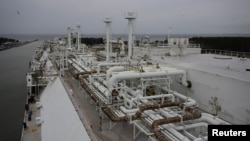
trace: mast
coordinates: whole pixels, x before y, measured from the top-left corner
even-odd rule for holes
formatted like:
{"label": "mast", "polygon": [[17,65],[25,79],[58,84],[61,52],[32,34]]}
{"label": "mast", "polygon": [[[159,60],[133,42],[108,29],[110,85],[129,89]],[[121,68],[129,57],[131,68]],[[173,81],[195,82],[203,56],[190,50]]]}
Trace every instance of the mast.
{"label": "mast", "polygon": [[80,35],[81,37],[80,30],[80,25],[77,25],[77,40],[78,48],[77,49],[79,52],[80,48],[80,42],[81,38]]}
{"label": "mast", "polygon": [[136,14],[132,12],[128,12],[127,14],[126,12],[125,19],[129,20],[128,21],[128,58],[131,59],[132,55],[132,51],[133,37],[133,22],[136,18]]}
{"label": "mast", "polygon": [[109,52],[109,48],[110,44],[109,46],[110,41],[110,37],[109,33],[110,35],[109,31],[110,32],[111,18],[110,17],[106,17],[104,21],[105,24],[106,22],[106,61],[109,62],[110,58],[109,60],[110,55],[109,54],[110,50]]}
{"label": "mast", "polygon": [[67,28],[68,36],[68,48],[72,49],[71,48],[71,28],[69,27]]}

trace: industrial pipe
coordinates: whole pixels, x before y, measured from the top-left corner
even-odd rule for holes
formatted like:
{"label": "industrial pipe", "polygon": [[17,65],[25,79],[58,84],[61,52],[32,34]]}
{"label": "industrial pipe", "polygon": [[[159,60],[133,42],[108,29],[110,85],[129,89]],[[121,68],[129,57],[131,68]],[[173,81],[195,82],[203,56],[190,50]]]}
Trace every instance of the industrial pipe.
{"label": "industrial pipe", "polygon": [[170,139],[161,132],[158,128],[158,126],[165,124],[173,123],[189,120],[193,119],[197,119],[201,117],[201,112],[196,109],[189,107],[185,107],[185,111],[186,111],[190,114],[187,114],[181,117],[178,116],[170,118],[162,119],[157,120],[153,122],[152,127],[154,131],[156,138],[160,141],[169,141]]}
{"label": "industrial pipe", "polygon": [[132,102],[136,100],[147,100],[145,99],[149,100],[147,99],[161,98],[170,97],[172,102],[176,101],[175,100],[174,95],[172,94],[162,94],[158,95],[148,96],[143,97],[131,98],[131,100]]}
{"label": "industrial pipe", "polygon": [[[115,75],[113,75],[110,79],[108,84],[110,84],[110,86],[109,90],[113,89],[112,88],[112,85],[116,84],[118,81],[123,80],[133,79],[140,78],[158,77],[161,77],[171,75],[176,75],[180,74],[184,75],[181,77],[183,77],[187,76],[182,74],[185,74],[183,70],[171,70],[169,71],[161,71],[149,72],[145,72],[141,73],[141,72],[123,73],[119,73]],[[186,80],[186,78],[183,78],[183,80]],[[185,84],[186,83],[182,84],[185,85]]]}
{"label": "industrial pipe", "polygon": [[92,99],[93,99],[96,104],[99,105],[99,99],[98,98],[94,93],[87,85],[84,81],[85,80],[81,81],[80,81],[82,86],[85,90],[87,93],[87,95],[88,93],[91,98]]}
{"label": "industrial pipe", "polygon": [[181,125],[177,126],[174,124],[170,124],[170,126],[176,130],[183,130],[192,128],[203,127],[207,128],[208,126],[209,125],[205,122],[197,122],[199,123],[194,123],[186,125]]}
{"label": "industrial pipe", "polygon": [[162,87],[160,88],[166,92],[172,93],[174,96],[178,97],[183,100],[187,100],[187,102],[185,102],[185,105],[188,106],[195,106],[196,105],[196,101],[195,100],[191,98],[176,92],[169,89],[170,88],[164,87]]}
{"label": "industrial pipe", "polygon": [[[143,111],[147,110],[151,110],[156,109],[167,107],[176,106],[182,107],[182,104],[177,102],[169,102],[171,103],[155,104],[149,104],[141,106],[140,107],[138,111],[133,115],[126,115],[122,117],[119,117],[115,114],[114,113],[111,108],[107,107],[103,107],[102,109],[105,114],[109,117],[111,121],[115,122],[122,121],[127,121],[134,120],[140,117],[143,112]],[[188,109],[187,107],[186,109]]]}
{"label": "industrial pipe", "polygon": [[124,67],[122,66],[115,66],[113,67],[112,67],[107,70],[106,79],[107,80],[109,80],[110,77],[113,71],[114,72],[124,71]]}
{"label": "industrial pipe", "polygon": [[227,125],[231,125],[231,124],[223,120],[222,120],[219,118],[210,114],[206,113],[202,113],[202,115],[201,119],[202,119],[206,121],[207,121],[212,124],[220,124]]}
{"label": "industrial pipe", "polygon": [[102,66],[116,66],[123,65],[127,65],[130,63],[126,62],[119,62],[117,63],[99,63],[97,66],[97,73],[99,74]]}
{"label": "industrial pipe", "polygon": [[123,106],[120,106],[120,110],[123,110],[121,111],[127,114],[135,113],[135,112],[139,110],[139,108],[132,109],[128,109]]}
{"label": "industrial pipe", "polygon": [[101,93],[105,95],[105,97],[108,97],[109,95],[109,91],[108,93],[107,87],[106,89],[103,85],[96,81],[95,81],[92,83],[95,88],[98,89]]}
{"label": "industrial pipe", "polygon": [[[190,141],[187,137],[183,136],[180,132],[177,131],[172,128],[166,127],[165,129],[171,133],[172,134],[179,139],[183,141]],[[157,114],[150,114],[150,116],[149,114],[150,118],[154,119],[152,120],[154,121],[158,120],[163,118],[163,117]]]}

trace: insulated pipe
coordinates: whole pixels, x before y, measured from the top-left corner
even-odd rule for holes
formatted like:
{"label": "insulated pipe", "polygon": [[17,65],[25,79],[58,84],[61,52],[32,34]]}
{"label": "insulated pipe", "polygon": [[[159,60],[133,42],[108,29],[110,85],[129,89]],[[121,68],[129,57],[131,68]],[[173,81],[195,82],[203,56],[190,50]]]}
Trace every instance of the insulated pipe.
{"label": "insulated pipe", "polygon": [[[102,109],[104,113],[108,116],[110,120],[114,122],[123,121],[127,121],[134,120],[140,117],[142,113],[146,110],[150,110],[162,108],[166,107],[177,106],[183,107],[184,106],[180,103],[176,102],[169,102],[171,103],[155,104],[149,104],[141,106],[137,112],[133,115],[128,115],[121,117],[119,117],[115,114],[114,113],[112,109],[108,107],[103,107]],[[190,108],[186,107],[186,110]]]}
{"label": "insulated pipe", "polygon": [[202,113],[202,119],[203,119],[210,122],[210,123],[214,124],[218,124],[231,125],[231,124],[223,120],[222,120],[219,118],[207,113]]}
{"label": "insulated pipe", "polygon": [[99,63],[97,66],[97,72],[99,75],[101,67],[104,66],[114,66],[123,65],[127,65],[130,63],[126,62],[121,62],[117,63]]}
{"label": "insulated pipe", "polygon": [[97,88],[102,94],[104,94],[107,98],[109,95],[107,88],[106,88],[101,84],[98,82],[96,81],[92,83],[96,89]]}
{"label": "insulated pipe", "polygon": [[195,140],[197,138],[195,136],[185,130],[184,129],[183,134],[189,137],[190,138],[192,139],[190,140]]}
{"label": "insulated pipe", "polygon": [[[160,98],[171,97],[172,98],[172,102],[176,101],[174,100],[174,96],[171,94],[161,94],[163,95],[158,95],[150,96],[142,97],[142,95],[139,95],[139,97],[135,98],[128,99],[127,97],[125,100],[126,104],[129,103],[129,107],[132,108],[133,102],[137,100],[139,100],[143,102],[144,103],[146,103],[148,99]],[[128,112],[129,111],[129,113],[133,112],[133,109],[132,111],[128,110],[129,109],[125,110]]]}
{"label": "insulated pipe", "polygon": [[[163,128],[160,129],[163,129],[164,128],[172,134],[179,139],[183,141],[191,141],[186,137],[184,136],[179,132],[172,128],[171,127],[170,129],[168,125],[162,125]],[[153,122],[154,121],[164,118],[163,117],[157,114],[156,116],[154,113],[145,111],[144,113],[150,117],[152,120],[153,118]]]}
{"label": "insulated pipe", "polygon": [[170,126],[176,130],[183,130],[192,128],[203,127],[207,128],[208,126],[209,125],[205,122],[197,122],[199,123],[194,123],[186,125],[183,125],[177,126],[174,124],[170,124]]}
{"label": "insulated pipe", "polygon": [[122,111],[123,112],[127,114],[135,113],[135,112],[139,110],[139,108],[133,109],[127,109],[123,106],[120,106],[120,108]]}
{"label": "insulated pipe", "polygon": [[166,128],[167,132],[168,131],[176,137],[182,141],[190,141],[190,139],[189,139],[185,136],[180,133],[172,128]]}
{"label": "insulated pipe", "polygon": [[79,60],[72,59],[72,62],[71,62],[74,66],[85,70],[86,71],[92,71],[88,68]]}
{"label": "insulated pipe", "polygon": [[[184,70],[180,70],[179,71],[183,72],[181,73],[182,77],[182,80],[181,78],[182,85],[186,86],[187,88],[188,86],[186,72]],[[162,67],[161,70],[172,71],[179,70],[178,69],[173,68],[165,67]]]}
{"label": "insulated pipe", "polygon": [[[152,110],[166,107],[179,106],[180,108],[184,108],[184,105],[180,103],[176,102],[168,102],[170,103],[156,104],[149,104],[141,106],[140,107],[138,111],[133,115],[126,115],[122,117],[117,116],[114,112],[110,107],[103,107],[102,109],[104,113],[108,116],[111,121],[115,122],[122,121],[126,121],[135,120],[139,118],[144,111],[148,110]],[[197,110],[190,107],[185,107],[185,111],[189,113],[191,113],[192,117],[196,117],[199,116],[200,112]],[[180,118],[179,116],[178,118]]]}
{"label": "insulated pipe", "polygon": [[80,72],[76,74],[79,79],[80,74],[81,75],[85,77],[87,77],[93,73],[96,73],[96,71],[87,71],[83,72]]}
{"label": "insulated pipe", "polygon": [[181,117],[178,116],[170,118],[164,119],[160,119],[153,122],[152,127],[154,131],[156,138],[160,141],[169,141],[170,139],[161,132],[158,128],[158,126],[166,124],[179,122],[193,119],[197,119],[201,117],[201,112],[196,109],[190,107],[186,107],[185,110],[186,111],[190,113],[191,114],[187,114]]}
{"label": "insulated pipe", "polygon": [[96,77],[97,81],[98,81],[104,85],[105,86],[107,86],[107,82],[101,77]]}
{"label": "insulated pipe", "polygon": [[[138,108],[132,109],[128,109],[123,106],[121,106],[120,109],[125,113],[129,114],[134,113],[140,109]],[[126,87],[127,91],[127,93],[129,93],[133,95],[135,97],[136,97],[138,93],[130,88],[128,87]],[[127,97],[126,99],[128,99]]]}
{"label": "insulated pipe", "polygon": [[99,105],[99,99],[98,98],[94,93],[88,86],[84,81],[85,80],[81,81],[80,80],[82,87],[87,91],[87,95],[88,93],[91,98],[92,99],[93,99],[96,104]]}
{"label": "insulated pipe", "polygon": [[215,117],[212,115],[206,113],[202,113],[202,117],[198,119],[192,120],[195,122],[205,122],[209,124],[220,125],[231,125],[231,123],[229,123],[217,117]]}
{"label": "insulated pipe", "polygon": [[132,65],[142,65],[137,63],[139,62],[117,62],[119,63],[115,62],[117,63],[112,62],[108,63],[104,62],[100,63],[98,63],[97,66],[97,72],[99,75],[102,66],[117,66]]}
{"label": "insulated pipe", "polygon": [[[167,125],[162,125],[163,129],[164,128],[172,134],[179,139],[183,141],[191,141],[186,137],[184,136],[179,132],[175,130],[177,129],[171,128]],[[157,120],[162,119],[162,117],[158,115],[155,116],[155,115],[151,113],[151,114],[148,112],[144,112],[145,114],[149,116],[149,117],[153,119],[153,121]],[[186,127],[188,128],[184,128],[187,129],[191,127]],[[169,124],[172,125],[174,124]],[[182,125],[181,127],[183,127]]]}
{"label": "insulated pipe", "polygon": [[[164,126],[163,127],[172,134],[179,139],[183,141],[190,141],[188,138],[184,136],[180,133],[172,128],[171,128]],[[158,115],[153,114],[149,114],[151,115],[147,115],[155,121],[156,120],[163,119],[163,117],[157,114]]]}
{"label": "insulated pipe", "polygon": [[142,100],[149,99],[160,98],[171,97],[172,100],[170,101],[174,102],[175,100],[174,95],[172,94],[162,94],[160,95],[147,96],[145,97],[131,98],[131,100],[132,102],[136,100]]}
{"label": "insulated pipe", "polygon": [[151,72],[147,72],[139,73],[141,72],[125,73],[119,73],[111,77],[108,84],[110,84],[110,89],[108,90],[111,90],[112,85],[116,84],[118,81],[123,80],[133,79],[140,78],[157,77],[161,77],[171,75],[175,75],[182,74],[185,72],[182,70],[172,70],[170,71],[159,71]]}
{"label": "insulated pipe", "polygon": [[[144,97],[141,95],[140,95],[136,92],[130,89],[130,93],[131,91],[135,97],[136,95],[136,98],[130,98],[132,99],[126,98],[125,97],[125,102],[128,103],[129,103],[130,107],[131,108],[132,108],[133,102],[137,100],[139,100],[143,102],[144,103],[146,103],[148,99],[160,98],[171,97],[172,100],[170,101],[174,102],[175,101],[174,96],[175,95],[169,94],[164,94],[160,95],[148,96]],[[124,111],[122,112],[129,114],[127,113],[132,113],[136,111],[134,110],[138,110],[138,108],[134,109],[127,109],[124,107],[123,106],[121,110]]]}
{"label": "insulated pipe", "polygon": [[114,66],[112,67],[107,70],[106,79],[107,80],[109,80],[110,77],[112,72],[115,72],[124,71],[124,67],[122,66]]}
{"label": "insulated pipe", "polygon": [[134,106],[136,105],[129,99],[127,98],[124,99],[125,103],[125,106],[130,109]]}
{"label": "insulated pipe", "polygon": [[163,134],[169,138],[169,141],[179,141],[179,139],[174,136],[174,135],[169,132],[170,131],[165,130],[164,132],[163,130]]}
{"label": "insulated pipe", "polygon": [[129,93],[133,95],[135,97],[136,97],[138,93],[134,90],[128,87],[126,87],[127,93]]}
{"label": "insulated pipe", "polygon": [[170,114],[162,109],[159,109],[160,113],[167,118],[177,116],[177,114],[176,113],[172,114]]}
{"label": "insulated pipe", "polygon": [[171,93],[177,97],[178,97],[183,100],[187,100],[187,102],[185,102],[185,105],[188,106],[195,106],[196,105],[196,101],[195,100],[191,98],[176,92],[171,90],[166,87],[161,87],[161,89],[167,92]]}
{"label": "insulated pipe", "polygon": [[206,137],[200,137],[193,140],[194,141],[204,141],[205,138],[205,141],[206,141],[208,140],[208,136],[204,136]]}
{"label": "insulated pipe", "polygon": [[[127,91],[127,93],[131,94],[135,97],[143,97],[142,92],[135,91],[132,89],[128,87],[126,87]],[[145,100],[140,100],[144,103],[147,103],[149,101]]]}
{"label": "insulated pipe", "polygon": [[[173,90],[173,95],[174,95],[182,99],[182,98],[186,98],[182,100],[187,100],[188,102],[183,103],[187,106],[195,106],[196,105],[196,101],[193,99],[189,97],[187,97],[174,91]],[[170,91],[170,93],[171,93],[171,92]]]}

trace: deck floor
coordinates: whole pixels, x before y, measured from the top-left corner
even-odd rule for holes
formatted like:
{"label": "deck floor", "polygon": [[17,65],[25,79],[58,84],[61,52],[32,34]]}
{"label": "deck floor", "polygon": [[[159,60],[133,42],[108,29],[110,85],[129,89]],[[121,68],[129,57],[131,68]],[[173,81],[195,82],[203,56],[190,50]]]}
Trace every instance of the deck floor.
{"label": "deck floor", "polygon": [[39,117],[40,116],[40,112],[38,108],[37,110],[35,103],[30,103],[29,106],[29,110],[33,111],[32,112],[31,120],[29,122],[28,117],[28,112],[25,112],[24,122],[25,121],[26,121],[27,127],[28,128],[24,129],[23,128],[22,141],[40,141],[42,140],[41,135],[41,126],[36,124],[36,117]]}
{"label": "deck floor", "polygon": [[[107,117],[103,116],[103,122],[102,131],[100,131],[100,118],[99,113],[96,109],[95,103],[89,101],[92,101],[87,95],[84,89],[80,86],[79,81],[75,80],[73,77],[68,74],[66,76],[61,78],[62,82],[65,87],[74,106],[77,112],[87,131],[90,135],[90,137],[92,133],[92,140],[101,141],[124,141],[133,140],[133,124],[122,122],[117,123],[110,131],[110,121]],[[143,141],[148,140],[147,136],[143,134],[141,134],[137,137],[136,141]]]}
{"label": "deck floor", "polygon": [[[117,124],[112,123],[112,128],[110,131],[110,120],[103,114],[102,130],[100,130],[100,119],[99,112],[97,111],[95,103],[90,99],[84,89],[80,85],[79,81],[75,80],[71,75],[66,73],[65,77],[60,78],[67,92],[70,99],[74,106],[76,111],[84,126],[91,139],[94,141],[133,141],[133,125],[126,122],[121,122],[115,123]],[[31,121],[28,121],[28,114],[25,114],[24,120],[27,124],[27,128],[23,130],[22,137],[22,141],[42,141],[41,130],[41,125],[37,125],[35,118],[40,116],[40,110],[36,108],[36,104],[32,102],[29,106],[30,110],[33,112]],[[149,140],[147,136],[143,134],[139,134],[136,139],[136,141],[142,141]],[[39,96],[35,99],[39,101]]]}

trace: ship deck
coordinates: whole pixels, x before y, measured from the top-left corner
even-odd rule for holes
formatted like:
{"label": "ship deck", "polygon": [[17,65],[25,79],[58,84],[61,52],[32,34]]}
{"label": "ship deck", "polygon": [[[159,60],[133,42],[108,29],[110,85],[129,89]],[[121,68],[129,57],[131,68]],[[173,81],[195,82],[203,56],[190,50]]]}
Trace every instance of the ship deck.
{"label": "ship deck", "polygon": [[[91,140],[96,141],[100,141],[107,140],[114,141],[121,140],[119,141],[135,140],[139,141],[150,140],[148,139],[154,140],[154,136],[152,132],[151,128],[144,128],[145,125],[139,121],[127,122],[118,122],[114,123],[107,117],[101,111],[100,113],[101,108],[97,106],[87,93],[82,87],[79,81],[74,78],[68,71],[65,71],[63,77],[59,76],[61,82],[63,86],[57,89],[62,89],[63,93],[66,93],[67,100],[70,101],[72,111],[77,114],[77,121],[82,124],[87,133],[86,136],[88,135]],[[233,57],[229,57],[220,55],[208,54],[195,54],[197,55],[181,56],[152,56],[152,62],[160,64],[183,69],[190,73],[190,70],[195,70],[193,74],[197,74],[197,70],[203,73],[203,72],[215,75],[216,77],[221,76],[235,79],[247,82],[247,85],[250,81],[250,59]],[[27,112],[24,119],[26,121],[28,128],[23,130],[23,134],[22,141],[31,141],[33,140],[40,141],[45,139],[42,136],[43,129],[42,131],[43,124],[38,125],[36,121],[36,117],[44,116],[42,112],[37,108],[35,103],[31,103],[30,108],[33,113],[31,122],[30,120],[29,122]],[[195,87],[201,85],[205,88],[209,89],[213,89],[214,87],[204,87],[205,85],[197,81],[193,81]],[[60,134],[61,130],[59,130],[62,126],[47,130],[54,132],[57,132],[57,136]],[[65,134],[68,129],[66,128],[73,125],[69,124],[68,123],[63,130]],[[61,102],[61,105],[53,105],[59,108],[65,108]],[[36,101],[40,101],[40,97],[36,97]],[[201,103],[206,103],[203,101],[197,101]],[[58,129],[58,131],[51,131],[54,129]],[[62,121],[55,121],[62,124]],[[136,129],[140,130],[136,133]],[[216,86],[214,90],[218,89]],[[53,76],[47,76],[50,77],[55,77]],[[56,108],[53,110],[57,110]],[[143,134],[139,134],[142,132]]]}
{"label": "ship deck", "polygon": [[[60,77],[62,83],[81,121],[83,125],[91,140],[96,141],[101,141],[105,140],[114,141],[120,140],[121,141],[134,140],[135,134],[134,130],[138,127],[134,124],[125,122],[113,123],[103,114],[102,117],[103,118],[102,123],[102,128],[100,125],[100,116],[97,108],[95,104],[88,96],[85,91],[80,85],[79,81],[75,80],[70,74],[66,73],[65,77]],[[32,140],[41,141],[42,139],[42,124],[38,125],[35,118],[41,116],[40,110],[37,108],[35,103],[30,103],[29,106],[31,111],[33,112],[31,121],[28,121],[28,114],[25,115],[25,120],[27,124],[27,128],[23,130],[22,141],[34,141]],[[136,141],[143,141],[149,138],[144,134],[138,134],[141,131],[138,131]],[[36,96],[36,101],[40,100],[40,96]],[[149,132],[151,131],[146,131]]]}
{"label": "ship deck", "polygon": [[36,121],[34,117],[39,117],[40,115],[40,111],[36,108],[35,103],[30,103],[29,106],[29,108],[32,112],[31,120],[28,120],[28,114],[27,110],[25,113],[24,120],[25,124],[26,122],[27,128],[24,128],[23,131],[22,136],[22,140],[20,141],[41,141],[41,126],[36,124]]}
{"label": "ship deck", "polygon": [[248,58],[243,58],[227,56],[222,55],[210,54],[194,54],[196,55],[178,56],[169,56],[165,57],[159,56],[153,56],[152,59],[156,62],[163,64],[169,65],[175,67],[179,67],[187,69],[193,69],[209,73],[211,73],[222,76],[235,79],[240,80],[247,82],[250,82],[250,59]]}
{"label": "ship deck", "polygon": [[[103,120],[102,129],[100,129],[100,116],[95,104],[88,96],[84,89],[81,87],[79,81],[75,80],[70,74],[65,75],[67,76],[61,78],[66,90],[67,90],[71,100],[82,122],[87,130],[89,134],[91,139],[95,141],[102,141],[106,140],[113,141],[118,141],[116,140],[122,141],[133,140],[133,124],[131,124],[123,122],[113,123],[103,114]],[[137,141],[143,141],[147,140],[147,136],[143,135],[145,134],[140,134],[136,140]]]}

